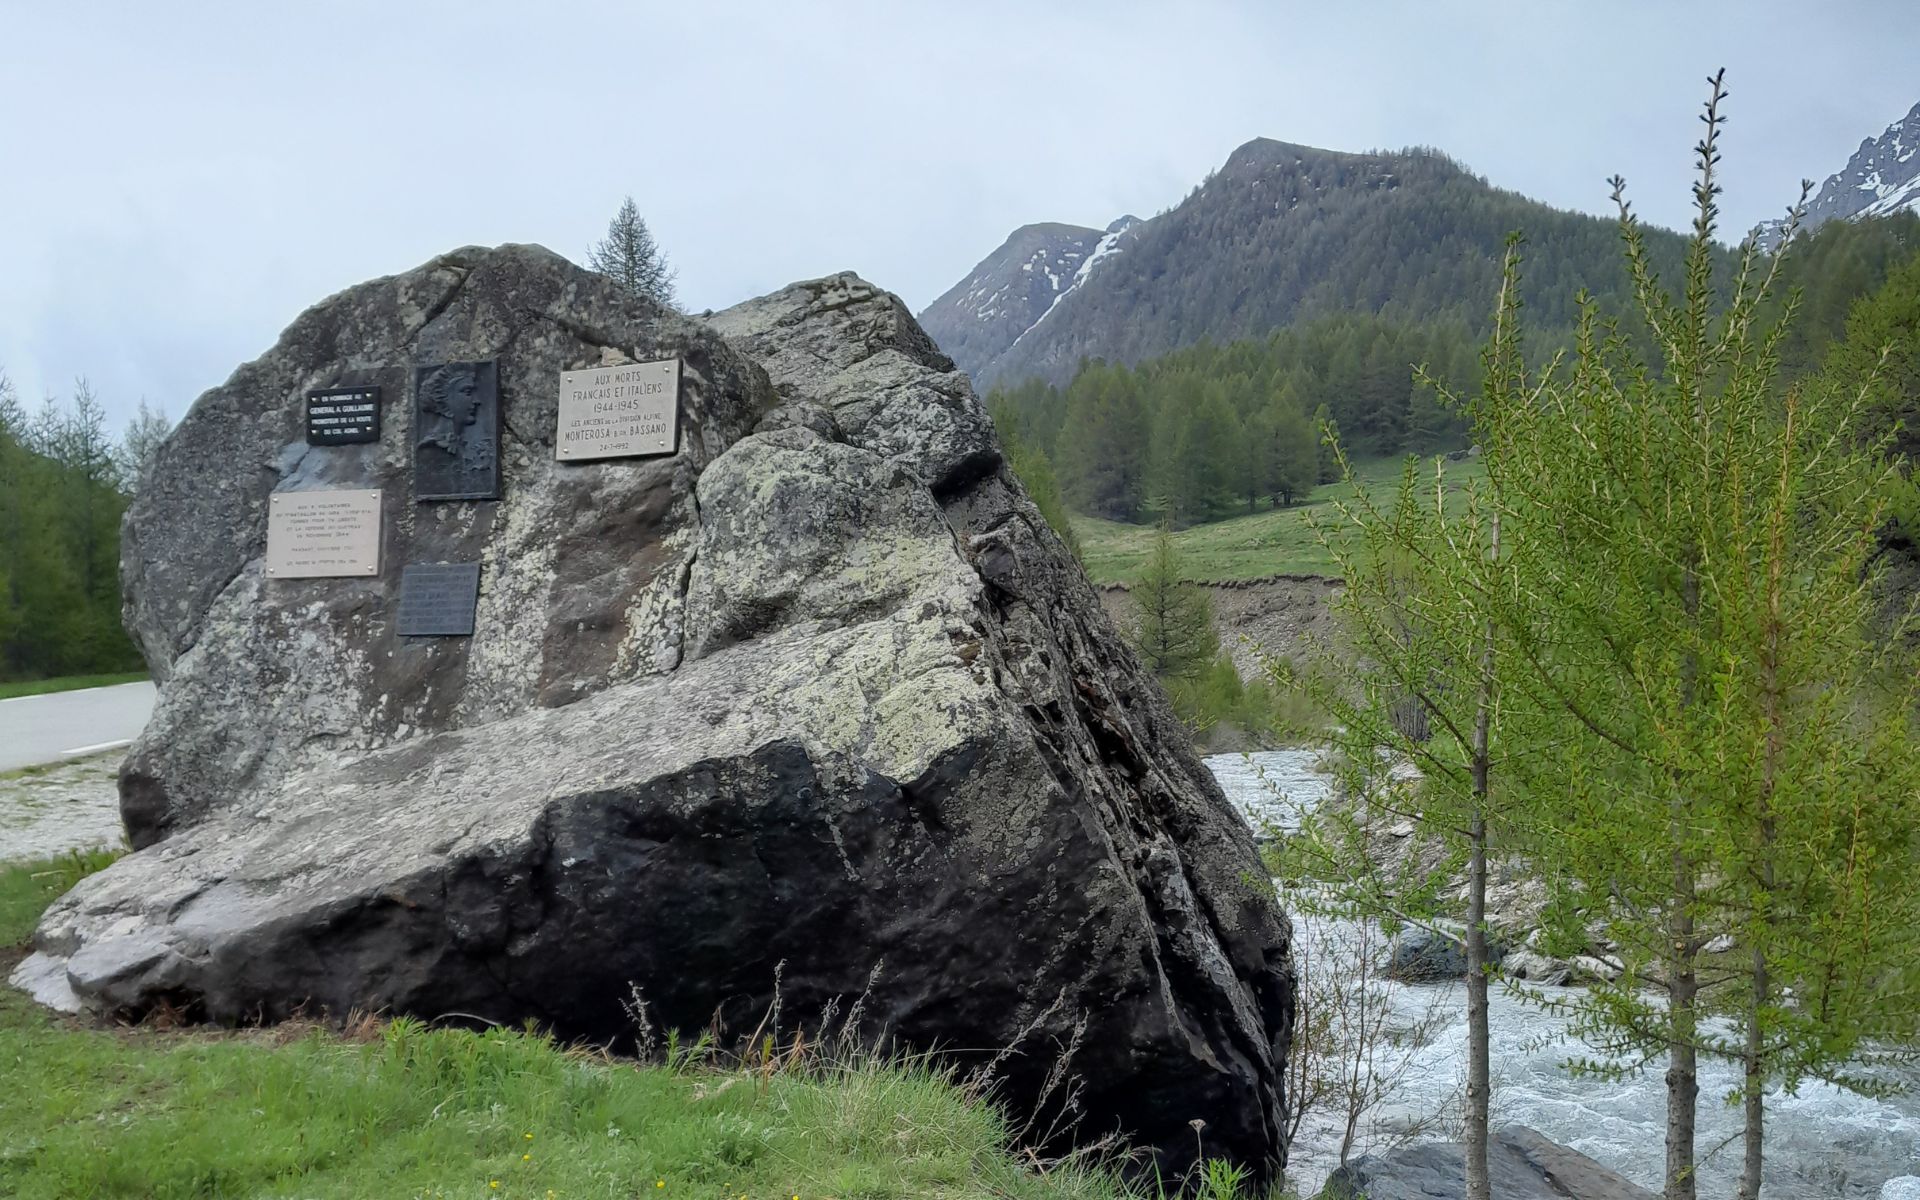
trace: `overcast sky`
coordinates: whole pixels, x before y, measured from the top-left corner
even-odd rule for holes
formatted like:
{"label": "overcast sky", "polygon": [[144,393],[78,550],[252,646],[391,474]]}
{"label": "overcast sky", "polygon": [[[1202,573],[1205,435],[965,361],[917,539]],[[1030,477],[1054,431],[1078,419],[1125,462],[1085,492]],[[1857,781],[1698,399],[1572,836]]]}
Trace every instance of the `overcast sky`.
{"label": "overcast sky", "polygon": [[1911,0],[1804,3],[1591,0],[1103,3],[1023,2],[508,3],[156,4],[0,0],[0,365],[30,401],[88,375],[118,425],[142,396],[178,418],[195,396],[265,349],[303,307],[339,289],[465,244],[531,240],[579,260],[630,192],[678,269],[683,306],[716,309],[796,280],[852,268],[921,308],[1025,222],[1056,220],[1102,226],[1124,211],[1147,216],[1174,205],[1238,144],[1258,135],[1343,150],[1435,144],[1495,182],[1564,207],[1605,211],[1605,175],[1623,171],[1643,216],[1681,224],[1704,74],[1729,67],[1726,226],[1736,233],[1785,206],[1801,176],[1824,177],[1920,98],[1920,25]]}

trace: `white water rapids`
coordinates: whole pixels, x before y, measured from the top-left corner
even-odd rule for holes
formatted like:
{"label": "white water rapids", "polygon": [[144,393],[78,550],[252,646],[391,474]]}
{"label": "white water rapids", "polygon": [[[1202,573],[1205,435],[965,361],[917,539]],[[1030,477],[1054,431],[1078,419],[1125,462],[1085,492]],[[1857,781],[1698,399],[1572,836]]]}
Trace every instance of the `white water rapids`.
{"label": "white water rapids", "polygon": [[[1494,1124],[1526,1124],[1657,1191],[1662,1171],[1665,1103],[1662,1061],[1635,1077],[1615,1082],[1576,1076],[1565,1065],[1569,1057],[1600,1057],[1568,1035],[1566,1019],[1496,991],[1490,1009]],[[1888,1077],[1910,1089],[1887,1100],[1865,1098],[1815,1081],[1791,1096],[1777,1090],[1767,1098],[1767,1198],[1920,1197],[1920,1116],[1920,1071],[1907,1069]],[[1411,1123],[1453,1120],[1463,1088],[1466,1049],[1463,990],[1457,985],[1403,985],[1380,981],[1395,1027],[1425,1026],[1429,1036],[1386,1056],[1400,1068],[1396,1088],[1365,1122],[1354,1154],[1389,1147]],[[1263,820],[1285,827],[1289,815],[1325,796],[1329,779],[1315,768],[1315,752],[1294,750],[1215,756],[1205,760],[1228,795],[1258,826]],[[1740,1111],[1722,1102],[1740,1083],[1736,1064],[1713,1062],[1702,1065],[1698,1138],[1702,1197],[1732,1197],[1740,1165]],[[1339,1130],[1330,1119],[1310,1121],[1291,1151],[1288,1181],[1304,1195],[1313,1195],[1338,1160]],[[1315,921],[1317,937],[1297,938],[1296,952],[1309,956],[1309,969],[1324,960],[1326,945],[1366,936],[1352,925]],[[1452,1136],[1444,1125],[1420,1139]]]}

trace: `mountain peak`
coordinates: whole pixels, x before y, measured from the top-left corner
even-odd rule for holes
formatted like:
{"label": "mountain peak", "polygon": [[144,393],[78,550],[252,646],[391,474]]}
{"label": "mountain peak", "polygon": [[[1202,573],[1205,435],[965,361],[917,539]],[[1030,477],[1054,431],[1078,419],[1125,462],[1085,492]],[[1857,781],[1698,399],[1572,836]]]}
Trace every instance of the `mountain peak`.
{"label": "mountain peak", "polygon": [[1096,266],[1116,253],[1142,222],[1128,214],[1101,229],[1056,222],[1037,222],[1018,227],[996,251],[980,262],[967,277],[929,305],[919,316],[921,323],[956,361],[975,364],[990,361],[1007,351],[1085,283]]}
{"label": "mountain peak", "polygon": [[1239,165],[1279,162],[1298,157],[1307,152],[1314,152],[1312,148],[1264,137],[1256,137],[1240,145],[1228,156],[1225,166],[1229,168]]}
{"label": "mountain peak", "polygon": [[1006,245],[1037,239],[1069,239],[1088,236],[1098,237],[1100,231],[1093,228],[1058,222],[1037,222],[1019,226],[1009,237]]}
{"label": "mountain peak", "polygon": [[[1831,220],[1883,216],[1905,210],[1920,211],[1920,103],[1916,103],[1903,117],[1890,124],[1879,136],[1864,138],[1844,168],[1827,178],[1811,201],[1800,227],[1802,232],[1810,232]],[[1763,224],[1756,233],[1765,249],[1776,249],[1785,224],[1777,220]]]}
{"label": "mountain peak", "polygon": [[1382,156],[1330,150],[1263,137],[1257,137],[1239,146],[1229,155],[1220,172],[1229,175],[1278,167],[1307,166],[1316,163],[1341,162],[1355,162]]}
{"label": "mountain peak", "polygon": [[[1221,167],[1173,207],[1147,220],[1119,219],[1102,234],[1061,224],[1027,226],[919,315],[923,327],[981,388],[1035,378],[1063,383],[1085,358],[1131,364],[1204,339],[1259,338],[1297,321],[1340,312],[1376,313],[1389,309],[1401,320],[1449,320],[1471,326],[1493,303],[1508,232],[1521,226],[1538,235],[1540,277],[1578,273],[1604,292],[1621,285],[1612,222],[1552,209],[1495,187],[1437,150],[1424,147],[1355,154],[1258,137],[1236,148]],[[1570,299],[1543,297],[1529,299],[1551,318],[1571,324]],[[1663,256],[1675,250],[1679,238],[1666,233],[1656,240]]]}

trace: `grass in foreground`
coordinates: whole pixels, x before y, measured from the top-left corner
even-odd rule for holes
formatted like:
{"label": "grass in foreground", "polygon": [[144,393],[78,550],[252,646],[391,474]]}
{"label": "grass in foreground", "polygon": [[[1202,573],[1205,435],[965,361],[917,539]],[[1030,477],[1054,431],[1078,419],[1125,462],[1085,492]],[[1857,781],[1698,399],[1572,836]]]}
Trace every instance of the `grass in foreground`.
{"label": "grass in foreground", "polygon": [[[1351,495],[1351,486],[1343,482],[1318,486],[1302,503],[1286,509],[1271,509],[1179,530],[1174,537],[1191,582],[1249,581],[1276,575],[1333,575],[1338,568],[1307,524],[1309,512],[1324,523],[1339,520],[1332,501]],[[1133,582],[1147,557],[1157,528],[1076,515],[1071,518],[1087,572],[1096,584]],[[1400,480],[1404,459],[1390,458],[1355,464],[1359,481],[1379,501],[1390,501]],[[1456,491],[1484,471],[1479,460],[1445,462],[1445,475],[1450,491]]]}
{"label": "grass in foreground", "polygon": [[[411,1020],[367,1024],[351,1037],[307,1025],[241,1033],[87,1028],[50,1016],[10,989],[0,988],[0,1194],[37,1197],[511,1197],[558,1200],[586,1197],[948,1197],[1112,1198],[1130,1195],[1112,1175],[1081,1169],[1035,1170],[1010,1153],[999,1116],[925,1068],[869,1062],[767,1073],[692,1065],[643,1067],[561,1047],[537,1033],[432,1029]],[[0,947],[17,946],[75,870],[58,863],[0,868]],[[8,970],[18,951],[0,955]]]}
{"label": "grass in foreground", "polygon": [[55,693],[59,692],[145,681],[149,678],[147,671],[128,673],[69,676],[30,681],[0,682],[0,700]]}

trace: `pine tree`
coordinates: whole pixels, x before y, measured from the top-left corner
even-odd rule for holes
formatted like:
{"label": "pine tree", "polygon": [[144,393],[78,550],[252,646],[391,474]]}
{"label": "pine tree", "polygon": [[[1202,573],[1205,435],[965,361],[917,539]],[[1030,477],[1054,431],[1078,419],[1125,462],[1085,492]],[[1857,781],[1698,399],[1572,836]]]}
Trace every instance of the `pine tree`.
{"label": "pine tree", "polygon": [[126,670],[139,660],[121,625],[118,573],[118,525],[127,500],[119,490],[114,448],[104,431],[104,410],[83,379],[66,408],[50,396],[35,417],[27,419],[10,385],[0,375],[0,678],[36,678],[65,674]]}
{"label": "pine tree", "polygon": [[1163,522],[1141,574],[1130,591],[1136,615],[1132,632],[1134,645],[1144,664],[1161,678],[1189,678],[1204,669],[1220,651],[1212,621],[1211,601],[1205,590],[1183,579],[1183,566],[1169,526]]}
{"label": "pine tree", "polygon": [[1046,454],[1020,433],[1018,417],[1004,401],[996,399],[991,411],[1005,451],[1008,466],[1022,483],[1039,511],[1076,560],[1081,558],[1081,549],[1050,460]]}
{"label": "pine tree", "polygon": [[[1321,531],[1348,585],[1338,605],[1351,643],[1349,654],[1329,656],[1330,670],[1303,680],[1332,732],[1343,790],[1364,804],[1311,815],[1288,847],[1289,868],[1319,885],[1309,894],[1335,915],[1427,924],[1463,916],[1468,1046],[1463,1143],[1467,1198],[1489,1200],[1490,960],[1485,908],[1491,850],[1527,823],[1515,793],[1495,790],[1494,764],[1513,753],[1502,683],[1507,673],[1505,639],[1498,621],[1505,595],[1527,591],[1501,551],[1500,511],[1494,494],[1474,484],[1452,503],[1436,459],[1430,488],[1411,460],[1392,503],[1377,503],[1359,484],[1336,440],[1331,444],[1356,497],[1335,504],[1344,526]],[[1445,394],[1450,405],[1492,421],[1505,408],[1529,403],[1519,352],[1518,246],[1509,245],[1479,397],[1471,404]],[[1457,913],[1439,892],[1448,870],[1418,874],[1419,856],[1407,856],[1409,873],[1387,879],[1372,864],[1370,847],[1380,825],[1410,818],[1456,851],[1451,863],[1466,871],[1466,908]],[[1269,664],[1284,677],[1293,674],[1284,664]]]}
{"label": "pine tree", "polygon": [[70,411],[58,443],[57,457],[63,469],[70,537],[79,567],[83,590],[90,600],[102,600],[117,592],[119,519],[125,502],[115,489],[117,474],[114,447],[106,431],[105,410],[85,378],[77,379]]}
{"label": "pine tree", "polygon": [[136,492],[141,480],[168,434],[170,425],[163,408],[150,408],[143,398],[139,403],[136,414],[128,423],[114,457],[119,476],[119,488],[129,496]]}
{"label": "pine tree", "polygon": [[1313,423],[1317,433],[1316,456],[1316,483],[1324,484],[1337,481],[1341,476],[1341,469],[1334,448],[1339,442],[1340,430],[1325,404],[1320,404],[1314,410]]}
{"label": "pine tree", "polygon": [[594,245],[589,252],[589,266],[632,294],[653,300],[668,308],[675,307],[674,282],[677,273],[672,270],[630,196],[624,199],[614,218],[610,221],[606,238]]}
{"label": "pine tree", "polygon": [[1198,413],[1191,402],[1162,404],[1154,415],[1142,507],[1156,514],[1161,522],[1172,527],[1183,527],[1203,519],[1203,472],[1199,460],[1202,449],[1197,429]]}
{"label": "pine tree", "polygon": [[[1615,192],[1642,338],[1607,332],[1586,303],[1571,373],[1526,404],[1496,406],[1476,430],[1526,593],[1501,609],[1498,622],[1524,667],[1505,683],[1516,711],[1529,714],[1531,753],[1509,747],[1510,774],[1542,820],[1535,843],[1552,889],[1548,929],[1561,949],[1584,945],[1596,919],[1625,969],[1619,981],[1597,983],[1576,1002],[1575,1029],[1610,1055],[1587,1068],[1615,1076],[1665,1054],[1667,1094],[1665,1196],[1694,1198],[1699,1058],[1708,1054],[1744,1065],[1745,1159],[1740,1194],[1757,1198],[1763,1166],[1766,1086],[1815,1076],[1847,1083],[1847,1062],[1873,1038],[1910,1033],[1918,1019],[1909,989],[1920,972],[1920,890],[1911,886],[1920,831],[1920,770],[1900,747],[1913,735],[1915,666],[1905,638],[1877,635],[1873,550],[1891,479],[1879,445],[1859,437],[1863,398],[1820,387],[1780,389],[1779,352],[1787,325],[1759,319],[1777,279],[1749,243],[1724,303],[1714,287],[1720,76],[1713,77],[1695,189],[1696,217],[1678,295],[1662,289],[1618,180]],[[1732,1023],[1733,1037],[1715,1033],[1714,1015]],[[1634,351],[1643,340],[1656,348],[1650,363]]]}
{"label": "pine tree", "polygon": [[1183,413],[1188,418],[1179,431],[1177,472],[1185,505],[1175,516],[1191,521],[1209,520],[1238,507],[1235,500],[1242,495],[1247,447],[1241,425],[1225,395],[1226,388],[1218,380],[1196,386],[1197,402]]}
{"label": "pine tree", "polygon": [[1059,470],[1064,495],[1077,510],[1119,520],[1132,520],[1138,513],[1144,497],[1145,458],[1148,444],[1147,421],[1134,378],[1126,370],[1097,363],[1087,364],[1060,402],[1064,412],[1052,457]]}
{"label": "pine tree", "polygon": [[5,373],[0,371],[0,678],[11,672],[13,651],[24,619],[19,588],[21,571],[27,566],[24,561],[25,505],[27,490],[28,453],[23,444],[27,421],[13,385]]}
{"label": "pine tree", "polygon": [[1278,505],[1289,506],[1304,498],[1317,485],[1319,468],[1318,436],[1312,421],[1302,409],[1294,395],[1290,391],[1277,398],[1264,412],[1264,422],[1259,428],[1261,440],[1259,446],[1266,456],[1266,469],[1261,481],[1263,491]]}
{"label": "pine tree", "polygon": [[[1886,630],[1874,555],[1898,473],[1866,423],[1873,387],[1780,386],[1780,352],[1794,312],[1766,321],[1778,269],[1746,245],[1727,297],[1715,289],[1721,77],[1715,75],[1699,155],[1695,224],[1677,295],[1661,288],[1640,226],[1614,185],[1639,329],[1608,326],[1584,296],[1571,369],[1522,387],[1516,345],[1497,334],[1483,393],[1469,407],[1487,475],[1452,507],[1439,487],[1423,506],[1410,472],[1393,511],[1356,501],[1361,554],[1350,569],[1347,608],[1360,631],[1361,699],[1325,694],[1359,797],[1420,818],[1462,849],[1436,876],[1467,868],[1469,955],[1478,922],[1473,881],[1494,849],[1527,854],[1549,888],[1545,949],[1578,954],[1598,935],[1615,953],[1622,973],[1561,1002],[1601,1057],[1574,1065],[1613,1078],[1665,1060],[1667,1200],[1695,1197],[1700,1058],[1711,1055],[1741,1064],[1744,1125],[1741,1197],[1760,1196],[1769,1088],[1815,1079],[1871,1088],[1851,1071],[1858,1055],[1920,1034],[1920,763],[1911,752],[1920,688],[1910,622]],[[1434,879],[1381,880],[1353,870],[1348,894],[1407,920],[1428,911]],[[1339,831],[1305,837],[1296,858],[1337,867],[1356,861]],[[1484,1063],[1470,1057],[1468,1143],[1482,1137]],[[1421,770],[1419,785],[1398,780],[1377,751],[1386,747]],[[1422,709],[1425,730],[1395,718],[1407,695]],[[1470,1151],[1469,1192],[1485,1195]]]}

